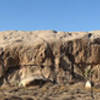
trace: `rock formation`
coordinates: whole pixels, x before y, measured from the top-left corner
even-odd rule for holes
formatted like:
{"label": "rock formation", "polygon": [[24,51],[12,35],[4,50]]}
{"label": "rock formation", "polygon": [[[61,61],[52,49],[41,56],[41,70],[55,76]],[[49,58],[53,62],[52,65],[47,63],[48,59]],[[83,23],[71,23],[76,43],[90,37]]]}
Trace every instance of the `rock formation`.
{"label": "rock formation", "polygon": [[41,79],[53,82],[54,83],[62,84],[66,84],[72,82],[72,81],[76,82],[81,81],[85,79],[84,76],[85,70],[90,66],[91,66],[91,70],[95,71],[94,72],[92,76],[94,81],[96,81],[99,79],[99,75],[100,71],[98,66],[100,66],[100,31],[82,32],[66,32],[46,31],[33,31],[29,32],[21,31],[6,31],[4,32],[0,32],[0,81],[1,86],[5,84],[6,84],[5,79],[12,85],[17,85],[28,77],[33,77],[34,80],[39,79],[35,76],[43,77]]}

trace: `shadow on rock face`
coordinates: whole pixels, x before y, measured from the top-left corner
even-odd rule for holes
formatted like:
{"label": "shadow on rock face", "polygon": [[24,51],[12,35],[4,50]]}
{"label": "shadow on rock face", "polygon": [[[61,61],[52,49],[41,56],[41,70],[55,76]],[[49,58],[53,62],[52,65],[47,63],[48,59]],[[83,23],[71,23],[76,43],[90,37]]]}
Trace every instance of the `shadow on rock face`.
{"label": "shadow on rock face", "polygon": [[41,87],[45,85],[47,83],[52,81],[47,80],[37,79],[33,80],[35,81],[30,82],[27,86],[40,86]]}
{"label": "shadow on rock face", "polygon": [[77,83],[78,82],[86,80],[84,78],[84,77],[76,73],[74,73],[74,77]]}
{"label": "shadow on rock face", "polygon": [[3,77],[1,77],[0,80],[0,87],[3,83]]}
{"label": "shadow on rock face", "polygon": [[12,97],[7,97],[3,100],[24,100],[22,98],[14,96],[10,96]]}

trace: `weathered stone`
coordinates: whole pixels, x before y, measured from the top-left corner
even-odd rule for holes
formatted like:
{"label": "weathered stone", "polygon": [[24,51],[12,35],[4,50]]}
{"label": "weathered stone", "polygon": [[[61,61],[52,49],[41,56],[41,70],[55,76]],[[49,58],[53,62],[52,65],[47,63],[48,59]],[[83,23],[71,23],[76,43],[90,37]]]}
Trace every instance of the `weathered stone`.
{"label": "weathered stone", "polygon": [[[0,32],[0,77],[7,78],[10,84],[20,83],[23,78],[24,80],[28,77],[33,77],[30,79],[36,79],[36,75],[40,77],[43,77],[43,80],[47,80],[61,84],[66,83],[64,84],[69,83],[70,80],[78,79],[78,77],[84,78],[82,74],[88,66],[92,66],[94,68],[95,66],[100,64],[100,35],[94,32],[67,32],[45,31],[34,31],[30,32],[18,31],[9,31],[5,32]],[[100,33],[99,30],[98,33]],[[4,82],[1,83],[4,84]]]}

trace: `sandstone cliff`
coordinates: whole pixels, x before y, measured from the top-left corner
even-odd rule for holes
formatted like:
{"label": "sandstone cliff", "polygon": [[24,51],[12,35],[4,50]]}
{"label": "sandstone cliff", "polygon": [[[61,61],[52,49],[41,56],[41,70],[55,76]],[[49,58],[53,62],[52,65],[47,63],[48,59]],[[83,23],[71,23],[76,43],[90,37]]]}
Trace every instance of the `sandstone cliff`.
{"label": "sandstone cliff", "polygon": [[7,31],[3,32],[0,32],[0,85],[10,84],[15,86],[19,85],[22,81],[31,77],[30,81],[32,79],[37,80],[41,80],[45,82],[49,81],[54,83],[63,84],[69,83],[73,81],[74,82],[82,81],[85,80],[84,75],[85,71],[90,66],[93,71],[93,81],[98,81],[99,80],[100,66],[100,31],[84,32],[66,32],[46,31],[33,31],[29,32],[19,31]]}

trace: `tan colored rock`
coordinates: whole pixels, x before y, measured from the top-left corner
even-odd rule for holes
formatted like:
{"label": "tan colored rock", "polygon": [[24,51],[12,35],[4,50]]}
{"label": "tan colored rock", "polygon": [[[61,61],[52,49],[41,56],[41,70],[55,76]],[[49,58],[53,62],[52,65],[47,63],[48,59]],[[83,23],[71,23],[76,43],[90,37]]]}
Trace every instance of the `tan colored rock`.
{"label": "tan colored rock", "polygon": [[[66,32],[46,31],[33,31],[29,32],[21,31],[7,31],[3,32],[0,32],[0,56],[3,60],[4,70],[4,72],[2,68],[2,64],[0,64],[0,70],[1,68],[0,75],[2,77],[8,77],[10,84],[13,84],[14,81],[10,81],[14,78],[15,82],[20,81],[20,83],[23,79],[27,80],[27,77],[31,77],[32,75],[31,81],[33,80],[34,76],[39,75],[39,77],[43,77],[48,80],[53,81],[51,82],[55,81],[58,83],[68,83],[69,77],[70,75],[72,78],[80,79],[77,77],[83,77],[82,74],[78,74],[80,73],[84,73],[84,69],[89,65],[95,67],[95,66],[100,64],[100,31],[86,32]],[[74,71],[78,68],[79,68],[80,72]]]}

